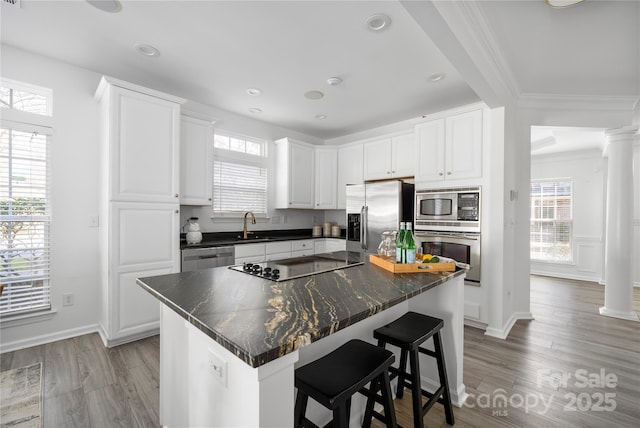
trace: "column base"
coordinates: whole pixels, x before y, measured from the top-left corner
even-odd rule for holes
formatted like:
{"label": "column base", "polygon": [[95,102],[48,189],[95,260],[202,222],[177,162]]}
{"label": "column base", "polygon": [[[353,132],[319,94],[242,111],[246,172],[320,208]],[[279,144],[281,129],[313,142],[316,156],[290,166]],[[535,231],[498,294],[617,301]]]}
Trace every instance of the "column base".
{"label": "column base", "polygon": [[605,307],[600,307],[599,310],[600,315],[616,318],[635,321],[640,321],[640,319],[637,314],[633,311],[626,312],[609,309]]}

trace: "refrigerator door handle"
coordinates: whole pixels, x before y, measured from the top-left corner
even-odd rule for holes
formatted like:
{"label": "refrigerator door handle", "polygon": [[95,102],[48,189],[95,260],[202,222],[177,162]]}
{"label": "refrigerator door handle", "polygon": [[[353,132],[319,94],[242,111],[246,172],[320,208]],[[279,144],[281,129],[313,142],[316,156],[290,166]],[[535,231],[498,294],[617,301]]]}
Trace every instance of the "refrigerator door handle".
{"label": "refrigerator door handle", "polygon": [[363,206],[362,209],[362,216],[361,214],[363,230],[361,238],[362,240],[362,246],[363,250],[367,250],[368,248],[368,206]]}

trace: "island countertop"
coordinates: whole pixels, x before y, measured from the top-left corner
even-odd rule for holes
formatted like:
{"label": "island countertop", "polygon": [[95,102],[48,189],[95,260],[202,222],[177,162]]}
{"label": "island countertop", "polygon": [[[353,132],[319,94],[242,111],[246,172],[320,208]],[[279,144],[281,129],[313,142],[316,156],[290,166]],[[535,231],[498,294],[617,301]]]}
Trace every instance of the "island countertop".
{"label": "island countertop", "polygon": [[364,264],[324,273],[278,282],[249,275],[223,267],[137,279],[138,284],[186,320],[252,367],[258,367],[329,335],[446,282],[451,278],[464,274],[464,269],[454,272],[395,274],[369,263],[367,255],[363,260]]}

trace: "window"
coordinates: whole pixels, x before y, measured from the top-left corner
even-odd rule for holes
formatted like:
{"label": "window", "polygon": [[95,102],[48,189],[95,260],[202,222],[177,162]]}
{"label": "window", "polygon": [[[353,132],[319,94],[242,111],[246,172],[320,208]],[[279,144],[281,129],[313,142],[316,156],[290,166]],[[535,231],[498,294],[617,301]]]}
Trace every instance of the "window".
{"label": "window", "polygon": [[[47,115],[51,110],[51,93],[44,90],[33,91],[33,87],[2,79],[0,87],[0,100],[3,110],[3,118],[0,130],[0,282],[4,287],[0,303],[0,316],[12,315],[24,312],[50,308],[50,228],[51,222],[50,205],[50,139],[51,129],[34,122],[34,115]],[[21,120],[13,122],[5,119],[4,108],[13,117]]]}
{"label": "window", "polygon": [[536,180],[531,182],[531,209],[530,232],[530,256],[532,260],[556,262],[572,262],[572,181],[568,179],[553,179],[551,180]]}
{"label": "window", "polygon": [[214,138],[213,198],[213,211],[214,217],[237,217],[250,210],[257,216],[267,217],[267,170],[266,141],[224,133],[216,132]]}
{"label": "window", "polygon": [[53,92],[49,89],[26,84],[3,78],[0,81],[0,106],[4,109],[11,109],[23,112],[49,116],[51,115],[52,105],[51,101]]}

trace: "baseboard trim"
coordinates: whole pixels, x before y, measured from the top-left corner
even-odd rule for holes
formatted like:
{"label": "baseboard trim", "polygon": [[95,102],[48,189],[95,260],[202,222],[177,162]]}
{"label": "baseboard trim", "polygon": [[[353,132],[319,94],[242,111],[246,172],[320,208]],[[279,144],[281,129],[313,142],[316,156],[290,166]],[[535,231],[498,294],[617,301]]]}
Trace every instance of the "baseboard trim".
{"label": "baseboard trim", "polygon": [[467,326],[474,328],[480,329],[484,331],[486,331],[486,330],[488,326],[487,324],[480,321],[468,318],[464,318],[464,325]]}
{"label": "baseboard trim", "polygon": [[44,344],[88,334],[94,333],[99,331],[98,324],[89,325],[48,334],[17,340],[12,342],[2,343],[2,353],[14,351]]}
{"label": "baseboard trim", "polygon": [[599,277],[583,275],[577,275],[561,273],[556,272],[552,272],[530,269],[530,274],[533,275],[549,277],[581,281],[592,282],[596,283],[600,283],[605,280]]}
{"label": "baseboard trim", "polygon": [[98,332],[105,347],[110,348],[142,339],[160,334],[160,328],[149,330],[113,339],[109,339],[105,331],[101,328]]}
{"label": "baseboard trim", "polygon": [[506,322],[502,328],[486,327],[485,335],[498,338],[503,340],[507,338],[512,328],[516,321],[521,320],[533,320],[534,318],[531,312],[517,312],[512,314],[508,321]]}
{"label": "baseboard trim", "polygon": [[[451,401],[453,405],[459,408],[463,406],[465,402],[469,395],[466,392],[466,387],[463,382],[456,391],[455,389],[450,390],[451,394]],[[433,393],[435,391],[440,387],[439,381],[436,381],[428,377],[421,376],[421,380],[422,388],[429,392]],[[394,389],[395,392],[395,386]]]}

